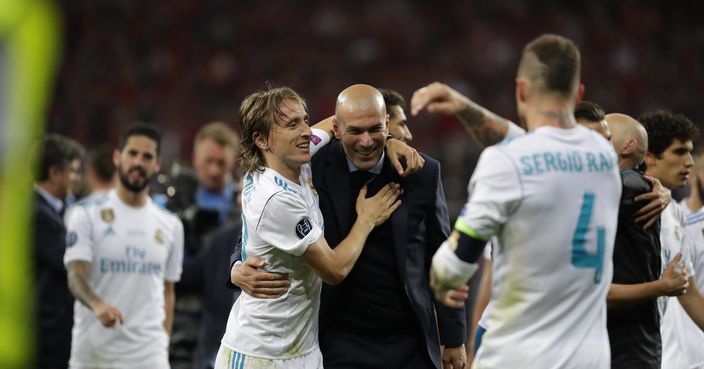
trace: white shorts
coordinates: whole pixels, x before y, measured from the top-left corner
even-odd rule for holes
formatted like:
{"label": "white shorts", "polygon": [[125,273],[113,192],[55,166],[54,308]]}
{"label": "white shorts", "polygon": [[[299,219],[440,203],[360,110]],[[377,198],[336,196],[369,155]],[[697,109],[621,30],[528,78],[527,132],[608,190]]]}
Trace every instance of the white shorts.
{"label": "white shorts", "polygon": [[214,369],[323,369],[323,362],[322,355],[319,348],[307,354],[295,358],[285,359],[268,359],[249,356],[233,351],[221,344],[215,362]]}

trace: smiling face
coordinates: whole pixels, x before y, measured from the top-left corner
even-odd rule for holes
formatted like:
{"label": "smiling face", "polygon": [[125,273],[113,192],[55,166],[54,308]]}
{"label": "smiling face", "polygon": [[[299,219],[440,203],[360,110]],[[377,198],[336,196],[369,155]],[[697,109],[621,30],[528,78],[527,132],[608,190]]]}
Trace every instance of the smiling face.
{"label": "smiling face", "polygon": [[352,111],[348,110],[341,111],[333,127],[337,138],[341,141],[345,154],[359,170],[368,170],[373,168],[378,162],[384,150],[387,132],[387,116],[384,110],[376,106],[370,105],[364,108],[359,108]]}
{"label": "smiling face", "polygon": [[693,144],[691,140],[685,140],[673,139],[672,143],[658,156],[649,152],[646,156],[647,169],[646,174],[659,179],[664,186],[671,189],[683,187],[687,183],[694,161],[692,156]]}
{"label": "smiling face", "polygon": [[308,124],[308,115],[302,105],[297,101],[288,99],[283,102],[280,108],[282,115],[271,127],[267,142],[270,155],[267,159],[267,164],[275,166],[279,163],[284,165],[291,170],[298,171],[301,165],[310,162],[311,158],[310,147],[311,130]]}

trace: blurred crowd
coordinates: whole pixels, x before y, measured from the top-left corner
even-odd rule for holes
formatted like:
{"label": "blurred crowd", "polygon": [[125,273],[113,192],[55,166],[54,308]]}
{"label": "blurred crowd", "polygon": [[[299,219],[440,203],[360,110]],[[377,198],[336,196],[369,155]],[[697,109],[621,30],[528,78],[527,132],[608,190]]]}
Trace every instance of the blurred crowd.
{"label": "blurred crowd", "polygon": [[[74,138],[88,147],[115,138],[120,129],[136,120],[153,122],[164,130],[163,157],[166,163],[189,162],[194,133],[207,122],[218,120],[236,125],[236,108],[244,96],[267,83],[292,86],[307,98],[312,122],[323,119],[333,113],[335,97],[343,87],[357,82],[395,89],[409,99],[411,91],[433,80],[444,81],[495,112],[513,119],[514,103],[512,84],[521,45],[542,32],[555,32],[575,40],[582,51],[585,97],[603,106],[607,112],[615,109],[635,115],[660,107],[684,113],[700,125],[704,114],[697,106],[703,97],[704,71],[698,64],[704,57],[704,4],[694,1],[676,2],[634,1],[608,2],[539,0],[529,2],[510,0],[478,2],[450,0],[439,3],[420,1],[363,1],[332,3],[323,1],[261,2],[172,0],[167,2],[151,0],[60,1],[64,18],[64,51],[48,129]],[[454,118],[420,117],[409,119],[415,138],[413,145],[441,160],[451,216],[456,216],[466,196],[466,184],[480,149],[467,142]]]}

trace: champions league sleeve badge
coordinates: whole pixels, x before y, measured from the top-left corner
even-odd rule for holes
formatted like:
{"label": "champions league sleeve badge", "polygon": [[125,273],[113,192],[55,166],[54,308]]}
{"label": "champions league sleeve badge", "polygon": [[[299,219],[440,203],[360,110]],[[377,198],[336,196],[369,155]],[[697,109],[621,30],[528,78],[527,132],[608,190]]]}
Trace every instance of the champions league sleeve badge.
{"label": "champions league sleeve badge", "polygon": [[77,233],[74,231],[70,231],[67,235],[66,246],[70,248],[76,244],[78,239]]}
{"label": "champions league sleeve badge", "polygon": [[115,217],[113,209],[109,208],[105,209],[101,209],[100,214],[102,220],[107,223],[110,223],[114,221]]}
{"label": "champions league sleeve badge", "polygon": [[303,217],[296,225],[295,229],[297,237],[300,239],[302,239],[312,230],[312,226],[311,222],[307,217]]}

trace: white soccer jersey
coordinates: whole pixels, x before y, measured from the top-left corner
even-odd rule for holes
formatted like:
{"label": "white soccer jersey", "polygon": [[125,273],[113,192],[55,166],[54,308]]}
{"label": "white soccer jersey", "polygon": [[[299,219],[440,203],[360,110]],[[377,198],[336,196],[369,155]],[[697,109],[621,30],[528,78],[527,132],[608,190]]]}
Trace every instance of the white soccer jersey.
{"label": "white soccer jersey", "polygon": [[[667,309],[662,320],[661,329],[663,351],[662,364],[662,369],[699,369],[704,368],[704,334],[701,330],[691,319],[679,303],[676,297],[667,298]],[[704,285],[704,209],[690,215],[687,219],[682,242],[685,255],[695,274],[695,280],[700,291]]]}
{"label": "white soccer jersey", "polygon": [[105,328],[90,310],[76,300],[70,366],[74,368],[168,368],[168,336],[163,327],[165,316],[164,281],[177,282],[181,275],[184,236],[182,223],[176,216],[158,207],[149,198],[143,208],[130,207],[122,201],[114,190],[103,197],[79,203],[71,212],[67,227],[67,249],[63,260],[66,265],[75,260],[91,262],[90,284],[103,301],[118,308],[125,321],[117,328]]}
{"label": "white soccer jersey", "polygon": [[496,234],[498,241],[493,250],[494,276],[487,330],[472,368],[605,368],[610,368],[610,355],[606,323],[606,296],[613,272],[612,257],[621,189],[618,161],[612,146],[600,135],[581,126],[565,129],[544,126],[526,135],[484,150],[470,182],[470,198],[455,228],[482,239]]}
{"label": "white soccer jersey", "polygon": [[222,344],[231,350],[249,356],[270,359],[287,359],[304,355],[318,348],[318,311],[320,303],[321,280],[300,257],[312,243],[323,236],[323,219],[319,207],[318,197],[312,184],[311,168],[308,163],[301,167],[299,183],[291,182],[270,168],[266,168],[261,172],[249,172],[245,175],[242,200],[243,226],[242,233],[243,257],[258,257],[268,261],[266,269],[272,272],[289,274],[291,282],[289,291],[277,299],[261,299],[252,297],[244,293],[238,298],[231,310]]}
{"label": "white soccer jersey", "polygon": [[[661,275],[666,266],[678,253],[682,252],[683,257],[679,265],[687,265],[687,271],[690,276],[694,276],[695,272],[692,265],[689,253],[691,252],[689,244],[689,239],[685,232],[685,217],[681,208],[677,203],[671,202],[661,214],[661,229],[660,233],[661,249]],[[671,304],[671,300],[679,305],[673,298],[666,296],[660,296],[658,301],[661,317],[663,317],[661,328],[665,325],[664,316],[667,310]]]}

